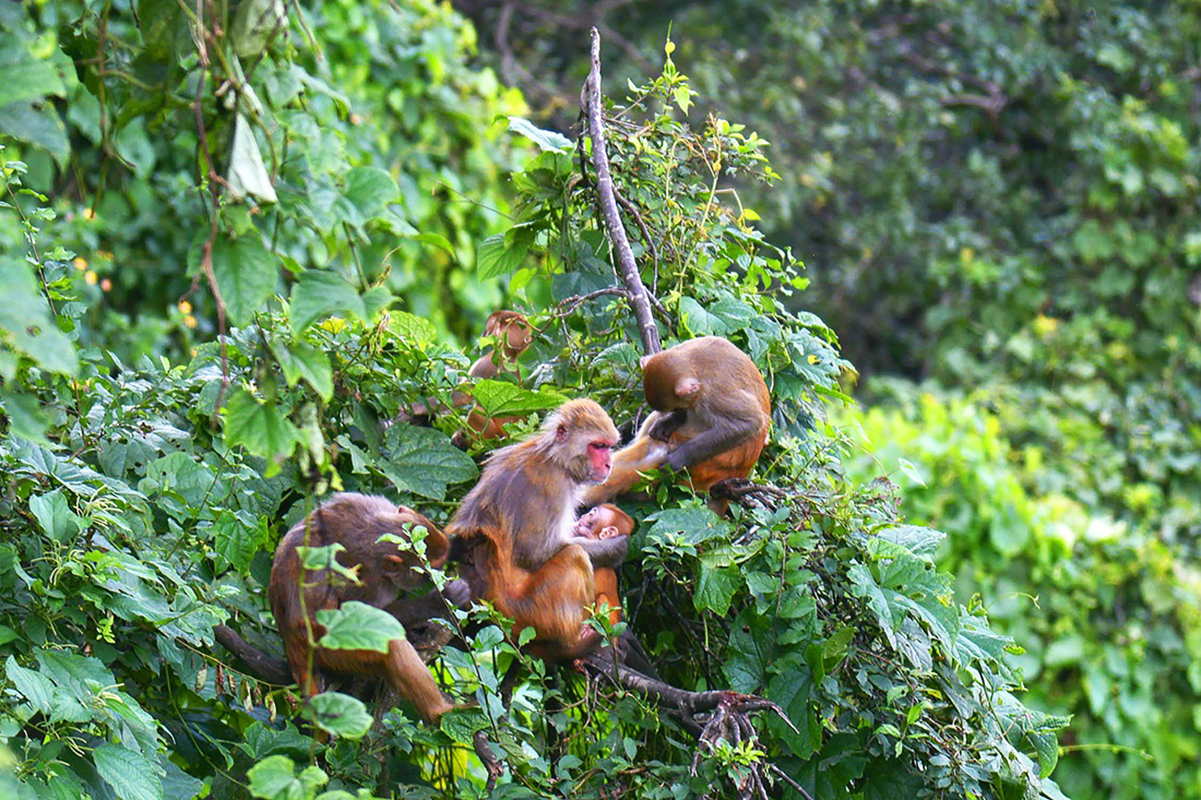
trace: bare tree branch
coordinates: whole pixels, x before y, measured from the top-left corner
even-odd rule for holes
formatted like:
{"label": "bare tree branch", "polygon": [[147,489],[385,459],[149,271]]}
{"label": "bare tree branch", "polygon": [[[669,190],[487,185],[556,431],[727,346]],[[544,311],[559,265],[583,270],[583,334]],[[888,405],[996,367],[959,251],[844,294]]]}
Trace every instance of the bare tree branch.
{"label": "bare tree branch", "polygon": [[592,161],[596,174],[596,185],[598,200],[622,280],[629,292],[629,301],[639,328],[645,355],[652,355],[661,351],[662,346],[646,288],[641,279],[624,226],[620,218],[604,137],[603,114],[600,86],[600,39],[598,30],[594,26],[591,31],[591,70],[580,97],[588,120],[588,128],[592,143]]}

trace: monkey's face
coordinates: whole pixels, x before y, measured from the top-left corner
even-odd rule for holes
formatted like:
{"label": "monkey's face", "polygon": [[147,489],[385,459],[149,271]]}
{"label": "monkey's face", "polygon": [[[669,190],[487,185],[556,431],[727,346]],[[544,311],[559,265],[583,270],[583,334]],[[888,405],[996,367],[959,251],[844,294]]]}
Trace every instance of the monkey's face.
{"label": "monkey's face", "polygon": [[603,507],[599,506],[588,511],[578,519],[574,531],[576,535],[591,538],[600,538],[598,532],[608,521],[606,511]]}
{"label": "monkey's face", "polygon": [[576,535],[599,540],[608,539],[623,535],[628,535],[632,532],[633,526],[632,521],[626,514],[615,507],[608,504],[604,504],[593,508],[580,517],[576,524],[574,531]]}
{"label": "monkey's face", "polygon": [[611,450],[614,443],[608,439],[594,439],[587,444],[590,471],[588,480],[593,483],[601,483],[608,477],[611,470]]}

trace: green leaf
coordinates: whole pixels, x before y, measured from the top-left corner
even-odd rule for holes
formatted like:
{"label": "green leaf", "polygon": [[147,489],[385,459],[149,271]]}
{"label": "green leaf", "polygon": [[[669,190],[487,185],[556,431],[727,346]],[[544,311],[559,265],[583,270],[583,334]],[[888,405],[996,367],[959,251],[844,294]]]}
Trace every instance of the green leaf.
{"label": "green leaf", "polygon": [[250,790],[254,797],[270,800],[307,800],[317,788],[328,782],[328,775],[316,766],[308,766],[297,777],[294,773],[294,761],[283,755],[271,755],[261,761],[246,772],[250,782]]}
{"label": "green leaf", "polygon": [[78,373],[78,361],[74,345],[55,323],[46,300],[39,290],[32,266],[18,260],[0,258],[0,283],[4,288],[4,302],[0,303],[0,342],[9,338],[13,346],[49,370],[72,376]]}
{"label": "green leaf", "polygon": [[315,724],[329,733],[353,739],[359,739],[370,730],[373,719],[363,703],[357,699],[337,692],[325,692],[310,699],[308,711]]}
{"label": "green leaf", "polygon": [[485,379],[476,383],[471,393],[485,414],[490,417],[524,416],[539,411],[557,408],[565,402],[567,397],[559,393],[552,387],[543,385],[536,393],[510,382]]}
{"label": "green leaf", "polygon": [[535,233],[532,227],[515,226],[502,234],[495,234],[486,238],[479,246],[477,252],[477,272],[480,280],[507,275],[519,269],[523,264]]}
{"label": "green leaf", "polygon": [[413,493],[436,500],[444,499],[447,485],[465,482],[476,477],[478,470],[473,460],[453,445],[445,434],[433,429],[397,424],[389,427],[385,435],[386,454],[383,463],[374,465],[401,491]]}
{"label": "green leaf", "polygon": [[358,601],[348,601],[336,609],[324,609],[317,612],[317,620],[327,631],[318,643],[321,647],[331,649],[365,650],[386,653],[392,640],[405,637],[404,627],[390,613]]}
{"label": "green leaf", "polygon": [[668,509],[648,517],[646,521],[653,521],[653,525],[647,532],[647,536],[653,540],[666,543],[675,538],[675,534],[682,534],[682,539],[686,544],[697,545],[715,537],[727,537],[731,529],[730,523],[716,515],[705,506],[689,506],[682,508]]}
{"label": "green leaf", "polygon": [[396,201],[399,195],[399,190],[395,180],[384,170],[372,167],[355,167],[346,174],[345,197],[358,208],[364,219],[369,219],[379,216],[389,203]]}
{"label": "green leaf", "polygon": [[278,472],[278,466],[292,455],[297,444],[303,443],[299,431],[279,411],[274,404],[261,404],[249,393],[239,390],[230,399],[223,410],[226,443],[230,446],[243,446],[251,453],[267,459],[269,463],[267,478]]}
{"label": "green leaf", "polygon": [[265,518],[257,521],[242,518],[240,514],[223,509],[218,515],[212,526],[214,552],[239,573],[246,573],[255,554],[267,543],[268,533]]}
{"label": "green leaf", "polygon": [[9,32],[2,32],[0,36],[0,74],[5,77],[0,83],[0,107],[16,101],[36,99],[48,95],[62,96],[66,91],[64,83],[55,66],[50,60],[35,57],[26,42]]}
{"label": "green leaf", "polygon": [[272,351],[280,364],[288,385],[294,387],[302,377],[315,390],[324,402],[329,402],[333,395],[332,367],[328,355],[317,347],[298,341],[288,343],[277,339],[272,341]]}
{"label": "green leaf", "polygon": [[225,305],[228,318],[235,325],[246,325],[255,312],[263,309],[276,288],[279,262],[264,246],[256,231],[235,239],[221,236],[214,242],[212,256],[214,274]]}
{"label": "green leaf", "polygon": [[723,336],[729,333],[731,329],[721,318],[712,314],[691,297],[684,296],[679,300],[679,311],[682,323],[688,331],[697,336],[717,335]]}
{"label": "green leaf", "polygon": [[5,676],[30,703],[37,710],[43,713],[49,713],[55,691],[54,683],[39,672],[18,665],[13,657],[9,656],[5,663]]}
{"label": "green leaf", "polygon": [[43,531],[57,542],[65,542],[80,530],[80,520],[70,509],[66,499],[61,490],[56,490],[48,494],[32,497],[29,501],[30,510],[38,521]]}
{"label": "green leaf", "polygon": [[734,595],[743,585],[741,570],[735,567],[717,569],[701,569],[694,597],[694,607],[699,611],[709,610],[719,616],[723,616],[728,612]]}
{"label": "green leaf", "polygon": [[13,436],[44,445],[50,444],[44,434],[51,423],[50,416],[36,398],[0,389],[0,408],[8,418],[9,431]]}
{"label": "green leaf", "polygon": [[308,270],[301,277],[291,293],[291,324],[294,334],[299,334],[316,322],[331,316],[352,316],[367,321],[365,306],[361,297],[352,285],[340,275],[329,271]]}
{"label": "green leaf", "polygon": [[141,753],[114,744],[103,744],[96,748],[93,755],[97,771],[101,778],[111,786],[121,800],[160,800],[164,797],[161,778],[162,772],[158,765],[146,759]]}
{"label": "green leaf", "polygon": [[904,525],[898,525],[881,529],[876,532],[877,538],[903,546],[914,555],[927,559],[934,556],[942,541],[946,538],[946,534],[940,531],[922,526]]}
{"label": "green leaf", "polygon": [[389,329],[394,335],[410,347],[423,349],[437,340],[437,331],[433,324],[427,319],[408,312],[399,311],[391,313]]}
{"label": "green leaf", "polygon": [[0,107],[0,132],[41,148],[50,153],[61,167],[66,164],[70,156],[70,145],[66,127],[61,117],[53,104],[40,104],[30,100],[19,100]]}
{"label": "green leaf", "polygon": [[570,139],[555,131],[541,129],[532,124],[529,120],[515,116],[509,116],[509,123],[508,130],[524,136],[534,142],[543,151],[557,152],[572,149],[573,145]]}

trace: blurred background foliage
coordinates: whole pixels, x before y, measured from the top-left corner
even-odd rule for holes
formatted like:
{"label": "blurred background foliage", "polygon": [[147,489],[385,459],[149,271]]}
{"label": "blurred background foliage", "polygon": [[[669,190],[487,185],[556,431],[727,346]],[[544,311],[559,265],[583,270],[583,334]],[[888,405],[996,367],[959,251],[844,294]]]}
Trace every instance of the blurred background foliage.
{"label": "blurred background foliage", "polygon": [[[949,533],[934,555],[954,577],[958,598],[979,594],[996,630],[1015,637],[1030,706],[1073,722],[1061,732],[1055,777],[1069,797],[1201,798],[1201,4],[1018,2],[425,0],[287,5],[289,24],[273,36],[249,22],[274,4],[222,4],[238,59],[206,51],[189,34],[197,6],[157,0],[127,5],[89,0],[0,4],[0,396],[11,433],[85,454],[84,464],[56,462],[34,445],[5,445],[7,536],[23,530],[20,547],[0,549],[7,594],[36,585],[37,614],[0,628],[0,645],[54,642],[55,624],[81,629],[126,688],[106,695],[113,674],[48,657],[5,668],[8,679],[27,693],[96,698],[81,735],[73,705],[52,725],[43,751],[21,756],[128,781],[103,748],[86,764],[78,744],[120,741],[149,759],[171,738],[184,765],[163,759],[166,797],[195,786],[179,767],[212,761],[232,770],[231,751],[211,743],[245,736],[244,757],[304,756],[306,741],[266,732],[237,708],[214,712],[228,694],[175,639],[203,642],[217,606],[236,606],[261,579],[269,524],[313,485],[303,470],[364,469],[363,452],[381,467],[352,480],[444,497],[467,464],[423,473],[395,467],[403,442],[356,441],[342,425],[388,415],[430,386],[449,392],[466,364],[443,342],[468,342],[490,310],[515,298],[536,306],[596,287],[601,266],[546,258],[509,283],[478,248],[517,218],[548,231],[558,219],[521,216],[562,190],[564,173],[553,163],[521,172],[537,144],[506,132],[508,114],[569,133],[578,113],[588,28],[598,24],[604,43],[606,88],[642,83],[661,68],[669,27],[676,62],[697,91],[695,121],[711,111],[772,143],[766,150],[781,181],[756,181],[756,169],[724,178],[740,222],[804,260],[811,285],[779,307],[732,307],[720,254],[740,228],[688,232],[717,254],[704,270],[678,263],[675,286],[743,344],[763,335],[743,314],[775,314],[797,338],[757,354],[779,366],[795,401],[830,380],[839,367],[845,389],[855,378],[824,342],[836,331],[842,353],[863,376],[854,388],[864,410],[838,409],[832,418],[857,456],[829,466],[821,447],[792,454],[813,481],[888,476],[827,526],[840,536],[897,507],[912,522]],[[595,306],[539,347],[556,384],[589,374],[580,342],[619,344],[608,307]],[[206,419],[220,396],[260,425],[234,458]],[[117,550],[77,543],[155,531],[163,555],[149,569]],[[889,690],[824,697],[829,716],[887,697],[889,712],[906,721],[911,706]],[[620,397],[630,352],[592,364],[607,406]],[[119,658],[111,651],[113,625],[166,630]],[[816,406],[796,401],[778,424],[795,432],[813,431]],[[860,784],[851,740],[827,789]],[[631,172],[629,190],[641,203],[654,197],[655,174]],[[814,375],[791,374],[784,353],[820,356]],[[296,321],[341,312],[349,330],[309,327]],[[413,314],[373,332],[375,313],[391,304]],[[214,209],[209,190],[239,188],[248,200]],[[273,295],[287,299],[290,320],[256,313]],[[837,661],[836,630],[805,632]],[[192,576],[171,560],[190,547],[204,564]],[[169,688],[156,685],[155,659],[166,659],[177,678]],[[223,321],[207,283],[210,266],[227,302]],[[219,514],[195,487],[218,482]],[[688,667],[710,678],[725,653]],[[239,330],[224,353],[214,343],[220,327]],[[867,746],[878,756],[894,742],[883,732]],[[177,720],[156,731],[131,695],[157,718]],[[220,374],[230,359],[235,382],[227,391]],[[286,473],[259,481],[278,460]]]}

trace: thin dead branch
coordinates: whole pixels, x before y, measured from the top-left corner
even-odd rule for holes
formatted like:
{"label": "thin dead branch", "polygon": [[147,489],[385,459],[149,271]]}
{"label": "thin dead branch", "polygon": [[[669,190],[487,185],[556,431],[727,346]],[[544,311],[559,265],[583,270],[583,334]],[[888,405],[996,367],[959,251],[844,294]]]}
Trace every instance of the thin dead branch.
{"label": "thin dead branch", "polygon": [[591,70],[581,93],[581,100],[588,122],[588,129],[592,144],[592,162],[596,175],[597,198],[622,280],[629,292],[629,301],[637,323],[645,354],[650,355],[660,352],[662,348],[658,330],[654,320],[646,288],[641,279],[618,208],[604,136],[603,105],[601,97],[600,48],[599,31],[594,27],[590,30],[591,42]]}

